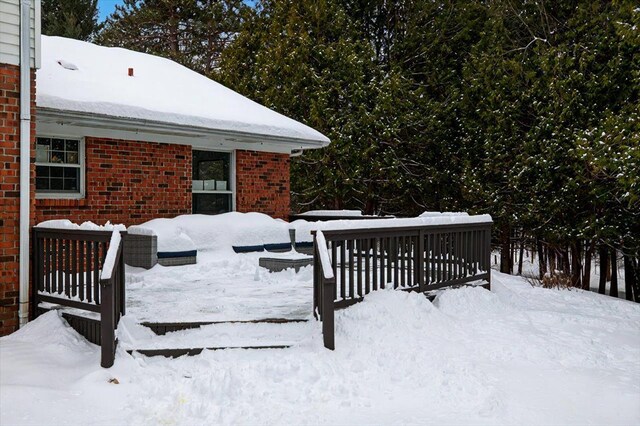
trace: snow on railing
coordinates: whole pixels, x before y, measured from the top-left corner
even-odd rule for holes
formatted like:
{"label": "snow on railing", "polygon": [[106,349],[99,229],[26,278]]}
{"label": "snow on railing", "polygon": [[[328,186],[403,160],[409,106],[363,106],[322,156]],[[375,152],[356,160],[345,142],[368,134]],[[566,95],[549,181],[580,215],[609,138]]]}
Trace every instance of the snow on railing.
{"label": "snow on railing", "polygon": [[120,249],[121,239],[120,231],[116,229],[112,232],[110,243],[103,265],[102,272],[100,278],[102,280],[107,280],[111,279],[116,263],[119,249]]}
{"label": "snow on railing", "polygon": [[323,272],[324,279],[330,279],[334,278],[333,270],[331,264],[331,260],[330,260],[326,241],[324,235],[322,231],[317,231],[316,236],[317,243],[319,256]]}

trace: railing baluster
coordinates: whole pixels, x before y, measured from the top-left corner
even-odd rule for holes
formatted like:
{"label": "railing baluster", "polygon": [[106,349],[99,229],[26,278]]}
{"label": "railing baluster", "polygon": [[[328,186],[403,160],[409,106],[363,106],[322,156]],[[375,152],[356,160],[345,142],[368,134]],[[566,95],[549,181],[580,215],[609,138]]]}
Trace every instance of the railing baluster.
{"label": "railing baluster", "polygon": [[413,266],[416,259],[415,254],[415,245],[413,244],[414,240],[414,236],[408,236],[407,239],[406,253],[407,271],[407,285],[412,288],[415,284],[413,273]]}
{"label": "railing baluster", "polygon": [[378,239],[376,236],[373,240],[372,254],[373,256],[372,277],[373,279],[373,291],[378,290],[378,256],[379,244]]}
{"label": "railing baluster", "polygon": [[90,303],[93,301],[92,282],[92,262],[93,242],[89,241],[86,241],[85,267],[85,273],[86,281],[85,279],[87,301]]}
{"label": "railing baluster", "polygon": [[348,250],[349,254],[348,255],[349,261],[348,265],[349,287],[349,297],[354,299],[354,240],[350,239],[348,241]]}
{"label": "railing baluster", "polygon": [[340,255],[340,297],[344,300],[346,297],[346,272],[345,268],[346,258],[346,240],[341,240]]}
{"label": "railing baluster", "polygon": [[393,280],[394,288],[398,288],[399,284],[398,269],[399,265],[399,261],[398,257],[399,245],[398,238],[399,237],[395,236],[390,238],[391,248],[391,258],[394,262],[387,265],[391,268],[390,275],[390,280]]}
{"label": "railing baluster", "polygon": [[474,230],[473,233],[473,241],[474,253],[473,272],[475,276],[478,273],[479,265],[478,261],[480,256],[478,246],[479,239],[478,232]]}
{"label": "railing baluster", "polygon": [[71,244],[71,264],[72,292],[72,296],[76,297],[78,293],[78,278],[77,274],[78,270],[77,253],[77,241],[72,239]]}
{"label": "railing baluster", "polygon": [[[431,280],[430,279],[431,270],[430,267],[430,258],[429,254],[430,246],[430,235],[424,231],[420,231],[418,239],[418,250],[419,258],[418,265],[419,269],[418,282],[419,284],[428,285]],[[423,278],[419,277],[422,275]]]}
{"label": "railing baluster", "polygon": [[64,240],[64,250],[63,254],[64,258],[64,272],[65,284],[64,291],[66,296],[70,298],[71,292],[71,284],[70,263],[70,259],[71,255],[70,251],[71,241],[67,240]]}
{"label": "railing baluster", "polygon": [[384,288],[386,269],[386,250],[384,237],[380,237],[379,240],[379,288]]}
{"label": "railing baluster", "polygon": [[58,244],[57,257],[57,270],[58,274],[57,281],[57,288],[58,294],[62,294],[64,285],[64,254],[63,252],[64,248],[63,239],[56,239]]}
{"label": "railing baluster", "polygon": [[362,286],[362,276],[363,272],[362,267],[362,246],[363,240],[357,239],[355,241],[357,253],[357,293],[359,297],[363,297]]}
{"label": "railing baluster", "polygon": [[437,234],[433,232],[432,237],[431,246],[432,250],[431,257],[431,263],[432,277],[431,282],[432,284],[437,283],[438,279],[438,253],[437,246],[438,242]]}
{"label": "railing baluster", "polygon": [[386,263],[387,267],[386,280],[385,285],[393,281],[393,270],[392,272],[394,259],[393,252],[392,237],[387,237],[386,242],[387,240],[387,256]]}
{"label": "railing baluster", "polygon": [[365,294],[368,294],[370,292],[371,274],[370,268],[371,258],[371,239],[364,239],[365,251],[365,268],[366,272],[365,277]]}
{"label": "railing baluster", "polygon": [[453,277],[453,243],[454,245],[453,236],[454,236],[452,232],[448,232],[450,233],[447,233],[447,276],[446,280],[451,280]]}
{"label": "railing baluster", "polygon": [[100,260],[100,243],[96,241],[92,241],[93,261],[93,293],[94,299],[96,304],[100,304],[101,298],[99,286],[100,266],[99,262]]}
{"label": "railing baluster", "polygon": [[84,290],[85,282],[85,268],[84,264],[85,254],[85,241],[79,241],[78,265],[79,285],[78,289],[79,291],[79,299],[84,301],[85,293],[85,288]]}
{"label": "railing baluster", "polygon": [[51,263],[51,246],[50,248],[51,241],[50,237],[41,239],[44,248],[45,270],[45,290],[47,293],[51,293],[51,276],[53,269]]}
{"label": "railing baluster", "polygon": [[[337,251],[337,246],[336,241],[331,241],[331,254],[332,252],[331,258],[332,262],[333,276],[336,277],[338,276],[337,271],[338,260]],[[337,291],[337,285],[333,286],[334,290],[334,300],[338,299]]]}

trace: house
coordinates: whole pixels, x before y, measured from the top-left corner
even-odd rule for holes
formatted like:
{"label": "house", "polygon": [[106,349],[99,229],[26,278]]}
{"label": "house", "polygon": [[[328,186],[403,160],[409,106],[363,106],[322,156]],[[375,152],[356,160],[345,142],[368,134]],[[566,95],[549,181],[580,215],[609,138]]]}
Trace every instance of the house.
{"label": "house", "polygon": [[29,227],[44,220],[66,218],[79,223],[85,221],[136,224],[158,217],[170,217],[187,213],[212,214],[229,211],[256,211],[285,219],[289,213],[289,159],[303,150],[325,147],[330,142],[325,136],[307,126],[264,107],[213,81],[169,60],[120,48],[108,48],[75,40],[40,35],[40,0],[25,4],[17,0],[0,0],[1,19],[0,56],[0,160],[2,164],[0,194],[0,335],[9,333],[21,323],[26,322],[29,273]]}

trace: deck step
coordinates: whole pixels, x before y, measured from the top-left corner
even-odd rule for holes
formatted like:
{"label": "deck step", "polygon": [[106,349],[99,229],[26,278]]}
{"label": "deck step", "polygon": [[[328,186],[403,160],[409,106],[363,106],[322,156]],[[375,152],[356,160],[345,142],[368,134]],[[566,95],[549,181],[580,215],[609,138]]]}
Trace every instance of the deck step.
{"label": "deck step", "polygon": [[156,335],[164,335],[171,332],[187,330],[193,329],[197,329],[203,326],[222,324],[259,324],[263,323],[270,324],[278,324],[299,323],[308,322],[307,319],[270,318],[263,318],[265,319],[245,320],[213,321],[195,322],[142,322],[141,325],[151,329]]}
{"label": "deck step", "polygon": [[145,356],[152,357],[161,356],[167,358],[175,358],[183,356],[195,356],[200,354],[204,351],[214,351],[240,349],[248,350],[281,349],[291,348],[291,345],[267,345],[263,346],[241,346],[219,347],[191,348],[161,349],[131,349],[126,351],[130,354],[137,353]]}
{"label": "deck step", "polygon": [[[122,342],[123,348],[130,353],[137,353],[148,356],[178,357],[185,355],[197,355],[206,350],[253,349],[283,349],[295,346],[312,337],[318,330],[315,324],[306,320],[270,319],[261,320],[229,321],[188,323],[158,323],[162,328],[155,330],[146,324],[125,327],[126,337]],[[183,329],[176,329],[179,325]]]}

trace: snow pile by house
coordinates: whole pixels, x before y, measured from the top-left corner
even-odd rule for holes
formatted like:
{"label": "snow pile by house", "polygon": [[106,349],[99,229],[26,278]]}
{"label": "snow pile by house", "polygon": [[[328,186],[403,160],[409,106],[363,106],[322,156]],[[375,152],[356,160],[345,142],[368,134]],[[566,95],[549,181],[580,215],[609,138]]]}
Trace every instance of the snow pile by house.
{"label": "snow pile by house", "polygon": [[184,215],[169,219],[154,219],[139,225],[129,227],[129,232],[133,234],[145,234],[152,233],[158,236],[158,251],[217,250],[230,252],[233,247],[257,247],[266,244],[283,244],[290,243],[289,227],[286,222],[272,218],[264,214],[252,212],[248,213],[231,212],[217,215]]}
{"label": "snow pile by house", "polygon": [[[39,107],[166,123],[217,130],[254,134],[308,141],[320,146],[328,145],[329,141],[324,135],[307,126],[256,103],[216,82],[170,60],[121,48],[108,48],[72,39],[43,36],[41,40],[42,64],[37,73],[38,88],[36,102]],[[133,68],[133,76],[128,75],[128,68]]]}
{"label": "snow pile by house", "polygon": [[[362,303],[336,312],[336,351],[322,348],[321,323],[314,321],[297,325],[294,329],[305,335],[290,349],[210,351],[197,356],[172,359],[130,356],[120,348],[113,368],[106,370],[99,367],[99,348],[84,341],[54,313],[47,314],[14,335],[0,339],[0,424],[185,424],[486,424],[576,425],[591,424],[623,425],[640,424],[640,305],[583,291],[554,290],[531,287],[524,279],[494,272],[493,292],[478,288],[444,290],[433,303],[418,294],[387,290],[368,294]],[[202,338],[217,337],[213,327],[192,332]],[[212,258],[209,269],[200,271],[213,276],[220,264]],[[176,340],[193,346],[185,334],[176,333]],[[154,338],[143,331],[136,340]]]}
{"label": "snow pile by house", "polygon": [[126,231],[126,226],[122,224],[112,224],[109,220],[103,225],[99,225],[89,221],[84,222],[81,224],[77,224],[67,219],[57,219],[55,220],[50,220],[41,222],[36,225],[36,227],[57,229],[76,230],[106,231],[112,231],[116,230],[121,231]]}

